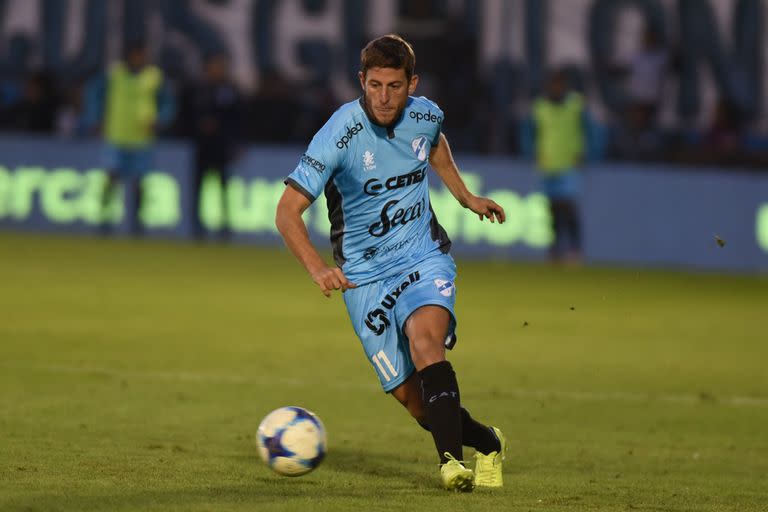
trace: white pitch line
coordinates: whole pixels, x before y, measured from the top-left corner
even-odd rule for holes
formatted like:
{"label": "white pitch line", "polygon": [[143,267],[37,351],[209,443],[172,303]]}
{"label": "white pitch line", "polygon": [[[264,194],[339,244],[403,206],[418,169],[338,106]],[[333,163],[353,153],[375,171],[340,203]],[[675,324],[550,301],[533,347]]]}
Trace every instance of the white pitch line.
{"label": "white pitch line", "polygon": [[[768,407],[768,397],[734,396],[713,396],[709,398],[693,394],[641,393],[545,390],[514,388],[503,391],[501,395],[523,398],[542,400],[550,399],[576,401],[656,402],[664,402],[693,405],[698,404],[727,405],[741,407]],[[203,373],[154,371],[135,371],[98,367],[82,367],[58,365],[23,366],[11,365],[0,365],[4,370],[36,371],[63,374],[85,375],[132,379],[234,384],[260,383],[296,387],[308,386],[306,380],[287,378],[282,378]],[[379,389],[376,385],[353,386],[347,383],[334,383],[330,387],[345,389],[354,388],[370,390]],[[485,393],[470,393],[466,395],[485,395]]]}

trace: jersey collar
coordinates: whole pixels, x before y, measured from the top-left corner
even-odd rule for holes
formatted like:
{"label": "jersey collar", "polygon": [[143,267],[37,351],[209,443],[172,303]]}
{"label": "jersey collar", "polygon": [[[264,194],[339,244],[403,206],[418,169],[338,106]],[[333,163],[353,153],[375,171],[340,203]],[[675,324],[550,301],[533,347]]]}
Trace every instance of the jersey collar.
{"label": "jersey collar", "polygon": [[[397,124],[402,120],[405,114],[405,107],[399,118],[394,121],[388,125],[383,125],[375,121],[374,117],[371,114],[367,108],[366,102],[364,100],[364,95],[359,97],[358,101],[362,109],[366,115],[370,123],[376,126],[386,129],[388,139],[392,139],[395,137],[395,133],[394,129]],[[407,102],[406,109],[409,103],[410,103],[411,99],[409,98]]]}

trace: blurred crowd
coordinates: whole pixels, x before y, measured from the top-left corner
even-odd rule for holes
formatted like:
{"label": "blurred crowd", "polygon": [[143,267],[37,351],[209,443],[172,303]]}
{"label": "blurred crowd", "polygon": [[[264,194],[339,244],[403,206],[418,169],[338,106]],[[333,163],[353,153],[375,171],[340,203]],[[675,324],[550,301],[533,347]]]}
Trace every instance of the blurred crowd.
{"label": "blurred crowd", "polygon": [[[547,76],[563,73],[568,79],[567,87],[585,96],[586,160],[619,160],[765,168],[768,163],[768,140],[749,130],[746,113],[726,100],[719,100],[714,114],[706,125],[694,129],[664,126],[659,119],[666,77],[675,74],[675,53],[662,45],[660,36],[647,29],[637,52],[631,58],[608,69],[592,70],[619,76],[630,99],[621,112],[615,112],[600,119],[589,115],[589,88],[584,77],[567,69],[549,71],[530,91],[509,95],[511,117],[493,102],[500,84],[495,75],[482,74],[475,59],[477,40],[460,36],[461,30],[451,30],[450,21],[443,31],[445,38],[432,34],[422,41],[420,34],[411,38],[419,57],[417,69],[422,77],[419,93],[434,98],[446,113],[445,130],[456,150],[479,153],[499,153],[533,157],[536,129],[532,114],[536,98],[544,92]],[[353,98],[337,98],[326,80],[299,83],[285,79],[276,71],[261,76],[255,91],[244,91],[234,82],[226,55],[212,55],[207,57],[199,75],[186,77],[170,73],[166,80],[167,119],[159,119],[154,129],[160,137],[193,139],[203,146],[197,150],[212,153],[202,159],[222,160],[217,151],[231,153],[251,143],[306,144],[338,105]],[[108,69],[81,83],[62,83],[46,70],[35,70],[20,78],[0,80],[0,131],[74,138],[101,136],[103,127],[94,105],[100,80]],[[470,106],[466,98],[475,98]]]}

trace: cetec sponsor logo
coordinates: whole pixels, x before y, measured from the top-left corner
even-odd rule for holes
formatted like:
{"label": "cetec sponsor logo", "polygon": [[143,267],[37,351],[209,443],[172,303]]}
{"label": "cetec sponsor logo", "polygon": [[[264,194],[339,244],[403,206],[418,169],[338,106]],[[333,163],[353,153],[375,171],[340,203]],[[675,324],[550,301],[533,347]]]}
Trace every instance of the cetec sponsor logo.
{"label": "cetec sponsor logo", "polygon": [[381,335],[391,324],[387,316],[387,311],[392,309],[395,305],[400,295],[412,284],[420,280],[420,275],[418,270],[408,275],[407,279],[386,295],[380,303],[381,308],[377,308],[367,313],[365,324],[376,336]]}
{"label": "cetec sponsor logo", "polygon": [[409,112],[409,117],[413,119],[418,123],[423,120],[434,123],[442,123],[443,117],[439,116],[430,112],[432,111],[429,109],[426,113],[414,111]]}
{"label": "cetec sponsor logo", "polygon": [[[382,209],[380,215],[380,221],[370,225],[368,230],[371,235],[375,237],[381,237],[387,234],[393,227],[406,224],[421,217],[426,208],[425,200],[422,197],[418,202],[407,207],[394,209],[400,200],[393,200],[386,203]],[[390,210],[392,212],[390,217]]]}
{"label": "cetec sponsor logo", "polygon": [[351,127],[347,127],[347,131],[336,143],[336,147],[339,149],[344,149],[348,147],[349,143],[354,136],[364,130],[363,124],[359,122]]}
{"label": "cetec sponsor logo", "polygon": [[385,190],[390,191],[420,183],[423,181],[426,175],[426,167],[403,175],[390,177],[382,183],[379,179],[373,178],[367,181],[364,185],[364,191],[367,195],[376,196],[380,194]]}
{"label": "cetec sponsor logo", "polygon": [[304,154],[301,159],[302,162],[310,166],[320,173],[322,174],[326,169],[326,165],[306,154]]}

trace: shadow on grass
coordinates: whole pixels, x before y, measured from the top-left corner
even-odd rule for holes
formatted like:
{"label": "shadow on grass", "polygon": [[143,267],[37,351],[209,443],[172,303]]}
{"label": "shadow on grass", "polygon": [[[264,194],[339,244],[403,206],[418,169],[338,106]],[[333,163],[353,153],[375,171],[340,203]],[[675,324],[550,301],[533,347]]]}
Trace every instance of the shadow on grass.
{"label": "shadow on grass", "polygon": [[[334,481],[344,482],[349,480],[370,479],[374,484],[378,481],[382,487],[413,490],[418,489],[427,490],[437,488],[438,466],[437,462],[425,464],[397,454],[368,451],[341,446],[336,446],[329,452],[318,470],[318,475],[328,471],[340,474],[341,478],[334,478]],[[314,481],[303,478],[296,478],[280,477],[267,472],[267,476],[259,476],[256,480],[293,482],[298,480],[310,482]],[[237,455],[235,459],[239,462],[251,468],[254,463],[254,457]],[[259,459],[255,462],[265,468]]]}
{"label": "shadow on grass", "polygon": [[250,509],[271,505],[306,507],[320,500],[344,505],[344,509],[356,506],[364,507],[375,500],[404,499],[414,494],[427,495],[440,493],[437,464],[427,466],[397,454],[370,452],[342,447],[334,447],[318,470],[304,477],[294,478],[282,477],[272,473],[254,457],[235,456],[235,465],[242,467],[222,476],[221,486],[211,481],[157,481],[146,483],[142,489],[126,475],[124,488],[116,484],[109,489],[95,483],[91,491],[87,487],[71,493],[41,493],[0,502],[0,510],[30,512],[84,510],[140,510],[151,508],[182,510],[191,509],[213,510]]}

